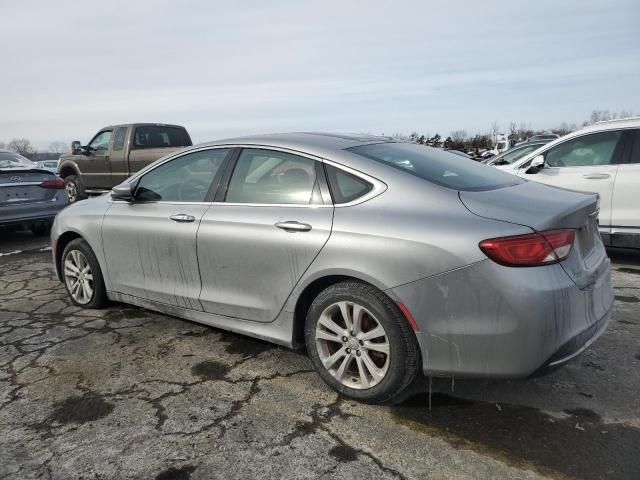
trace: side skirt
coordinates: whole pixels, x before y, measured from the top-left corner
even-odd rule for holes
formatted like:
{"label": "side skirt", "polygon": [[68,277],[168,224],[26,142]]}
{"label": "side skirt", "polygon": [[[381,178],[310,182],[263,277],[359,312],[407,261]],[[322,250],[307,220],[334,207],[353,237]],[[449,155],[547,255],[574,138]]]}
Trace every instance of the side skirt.
{"label": "side skirt", "polygon": [[290,348],[296,347],[292,344],[293,335],[293,314],[283,310],[273,322],[267,323],[257,322],[188,309],[145,299],[130,295],[117,292],[107,292],[108,298],[113,301],[134,305],[147,309],[180,318],[263,340]]}

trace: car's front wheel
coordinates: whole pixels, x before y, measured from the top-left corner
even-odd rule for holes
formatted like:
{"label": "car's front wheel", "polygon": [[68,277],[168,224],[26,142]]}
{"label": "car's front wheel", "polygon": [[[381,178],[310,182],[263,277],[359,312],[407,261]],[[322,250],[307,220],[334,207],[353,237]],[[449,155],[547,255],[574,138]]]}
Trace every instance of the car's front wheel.
{"label": "car's front wheel", "polygon": [[370,285],[355,281],[345,281],[331,286],[320,293],[313,302],[308,312],[305,328],[306,345],[313,364],[323,380],[342,395],[368,403],[390,403],[397,397],[414,381],[419,369],[419,351],[415,335],[400,311],[387,295]]}
{"label": "car's front wheel", "polygon": [[93,308],[102,308],[108,304],[108,300],[100,266],[94,253],[85,240],[79,238],[72,241],[65,247],[62,257],[61,266],[64,283],[67,293],[74,304],[82,307]]}
{"label": "car's front wheel", "polygon": [[80,200],[87,198],[86,193],[82,181],[79,176],[74,175],[70,175],[64,178],[66,192],[68,193],[69,203],[73,203]]}

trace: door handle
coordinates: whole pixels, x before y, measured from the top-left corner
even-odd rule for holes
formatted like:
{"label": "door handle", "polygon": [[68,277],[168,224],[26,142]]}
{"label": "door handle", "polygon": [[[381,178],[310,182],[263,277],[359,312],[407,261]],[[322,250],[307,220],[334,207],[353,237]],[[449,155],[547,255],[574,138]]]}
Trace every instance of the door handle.
{"label": "door handle", "polygon": [[610,174],[606,173],[591,173],[587,174],[583,174],[582,177],[586,179],[606,179],[610,177]]}
{"label": "door handle", "polygon": [[184,214],[174,214],[176,215],[172,215],[168,218],[176,222],[183,223],[187,223],[195,221],[195,217],[190,215]]}
{"label": "door handle", "polygon": [[306,232],[312,229],[311,225],[295,221],[284,221],[275,223],[275,226],[280,229],[291,232]]}

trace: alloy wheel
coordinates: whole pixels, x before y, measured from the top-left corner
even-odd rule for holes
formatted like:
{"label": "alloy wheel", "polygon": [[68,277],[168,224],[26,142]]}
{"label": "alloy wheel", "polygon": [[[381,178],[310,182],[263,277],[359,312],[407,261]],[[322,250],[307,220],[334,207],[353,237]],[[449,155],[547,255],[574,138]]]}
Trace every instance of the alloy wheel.
{"label": "alloy wheel", "polygon": [[90,302],[93,296],[94,290],[94,285],[93,274],[89,263],[85,255],[80,250],[70,250],[65,259],[64,264],[64,277],[67,288],[70,294],[75,301],[80,304],[86,304]]}
{"label": "alloy wheel", "polygon": [[390,346],[388,337],[382,325],[374,315],[362,305],[349,301],[341,301],[332,304],[323,311],[318,320],[315,331],[315,339],[317,351],[320,359],[327,371],[342,384],[352,389],[368,389],[380,383],[385,377],[389,369],[390,357]]}
{"label": "alloy wheel", "polygon": [[74,182],[67,182],[65,186],[69,198],[69,202],[72,203],[76,201],[77,199],[77,188]]}

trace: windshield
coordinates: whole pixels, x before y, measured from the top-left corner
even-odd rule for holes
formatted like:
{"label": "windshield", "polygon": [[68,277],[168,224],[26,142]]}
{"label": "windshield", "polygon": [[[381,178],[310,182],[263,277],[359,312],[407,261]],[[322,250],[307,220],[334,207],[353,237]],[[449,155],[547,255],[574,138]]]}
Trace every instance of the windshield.
{"label": "windshield", "polygon": [[504,154],[490,163],[493,165],[505,165],[513,163],[527,154],[539,148],[542,144],[535,144],[533,145],[529,145],[509,151]]}
{"label": "windshield", "polygon": [[37,168],[36,164],[30,160],[16,153],[7,151],[0,151],[0,169],[30,169]]}
{"label": "windshield", "polygon": [[454,159],[451,154],[438,149],[414,144],[398,143],[384,143],[353,147],[346,150],[386,164],[438,185],[456,190],[469,191],[479,191],[496,189],[524,183],[522,179],[478,163],[470,159]]}

